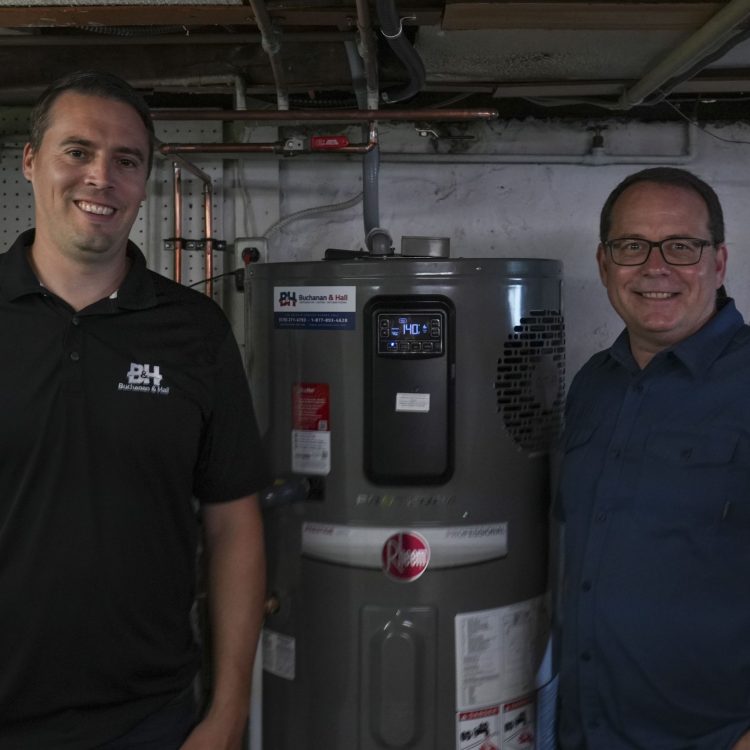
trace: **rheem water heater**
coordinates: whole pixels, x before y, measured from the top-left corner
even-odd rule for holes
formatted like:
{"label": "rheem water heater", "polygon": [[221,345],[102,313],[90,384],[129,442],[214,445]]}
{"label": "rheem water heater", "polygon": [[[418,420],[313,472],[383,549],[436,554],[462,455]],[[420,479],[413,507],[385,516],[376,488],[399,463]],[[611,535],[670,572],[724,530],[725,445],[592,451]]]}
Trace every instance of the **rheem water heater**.
{"label": "rheem water heater", "polygon": [[268,750],[540,750],[538,692],[546,681],[540,671],[549,631],[548,564],[549,447],[560,425],[564,383],[564,330],[561,309],[561,267],[557,261],[521,259],[423,259],[387,257],[249,266],[247,274],[248,356],[256,407],[278,487],[304,489],[292,503],[272,498],[266,516],[270,590],[278,599],[278,610],[267,618],[264,634],[263,747]]}

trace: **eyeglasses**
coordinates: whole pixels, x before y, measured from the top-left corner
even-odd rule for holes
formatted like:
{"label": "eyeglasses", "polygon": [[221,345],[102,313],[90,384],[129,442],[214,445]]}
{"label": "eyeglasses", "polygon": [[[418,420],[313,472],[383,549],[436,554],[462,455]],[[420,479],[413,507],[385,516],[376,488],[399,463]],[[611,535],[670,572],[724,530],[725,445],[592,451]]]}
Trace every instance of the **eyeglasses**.
{"label": "eyeglasses", "polygon": [[602,243],[609,249],[612,260],[615,264],[625,266],[635,266],[645,264],[648,259],[653,248],[657,246],[665,262],[670,265],[685,266],[697,264],[701,258],[703,248],[708,245],[713,245],[711,241],[694,238],[674,237],[655,242],[639,238],[619,238]]}

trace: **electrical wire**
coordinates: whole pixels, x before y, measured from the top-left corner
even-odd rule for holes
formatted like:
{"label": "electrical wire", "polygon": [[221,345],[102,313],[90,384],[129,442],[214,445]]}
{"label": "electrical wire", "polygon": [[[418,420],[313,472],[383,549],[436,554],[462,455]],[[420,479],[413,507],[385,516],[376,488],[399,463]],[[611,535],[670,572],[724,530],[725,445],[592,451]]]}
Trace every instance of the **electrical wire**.
{"label": "electrical wire", "polygon": [[289,215],[279,220],[270,226],[266,231],[263,236],[267,238],[271,233],[279,230],[290,223],[294,221],[324,213],[348,209],[356,205],[363,200],[363,190],[350,199],[339,204],[331,204],[308,208]]}
{"label": "electrical wire", "polygon": [[665,104],[672,108],[677,114],[692,126],[709,136],[723,142],[735,144],[750,145],[750,141],[745,140],[728,138],[721,136],[706,129],[707,128],[685,114],[674,104],[667,99],[663,99],[661,103]]}
{"label": "electrical wire", "polygon": [[212,281],[225,277],[235,275],[237,272],[243,270],[238,268],[213,276],[209,278],[205,278],[184,286],[190,288]]}

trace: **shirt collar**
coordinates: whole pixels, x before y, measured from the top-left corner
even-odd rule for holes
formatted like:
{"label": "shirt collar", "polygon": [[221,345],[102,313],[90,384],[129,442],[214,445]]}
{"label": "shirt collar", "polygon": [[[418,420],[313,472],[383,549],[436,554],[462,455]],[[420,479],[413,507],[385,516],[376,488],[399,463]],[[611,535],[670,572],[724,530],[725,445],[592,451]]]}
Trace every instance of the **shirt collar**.
{"label": "shirt collar", "polygon": [[[737,310],[733,299],[727,298],[720,301],[716,314],[701,328],[697,332],[670,348],[658,354],[653,360],[669,355],[682,362],[695,377],[706,373],[744,324],[742,317]],[[611,357],[629,370],[635,371],[639,369],[631,352],[628,333],[626,328],[618,337],[609,351]]]}
{"label": "shirt collar", "polygon": [[[43,293],[43,289],[32,268],[28,258],[28,252],[34,240],[35,230],[31,229],[21,234],[6,253],[0,256],[0,296],[12,301],[26,295]],[[131,259],[131,266],[115,297],[107,300],[115,309],[144,309],[156,305],[156,291],[143,254],[135,244],[129,241],[126,252]]]}

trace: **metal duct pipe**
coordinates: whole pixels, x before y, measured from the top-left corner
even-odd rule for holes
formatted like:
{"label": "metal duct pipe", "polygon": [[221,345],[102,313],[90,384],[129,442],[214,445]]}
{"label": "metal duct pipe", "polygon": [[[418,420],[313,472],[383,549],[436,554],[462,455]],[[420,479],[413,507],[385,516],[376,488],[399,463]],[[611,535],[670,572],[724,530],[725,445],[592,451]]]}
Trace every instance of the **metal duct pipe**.
{"label": "metal duct pipe", "polygon": [[289,110],[288,88],[281,58],[281,50],[280,35],[276,28],[274,27],[263,0],[249,0],[257,24],[262,36],[262,45],[269,58],[273,76],[276,86],[278,110]]}
{"label": "metal duct pipe", "polygon": [[731,0],[706,23],[673,51],[635,84],[624,92],[612,109],[627,109],[642,103],[649,95],[658,90],[660,86],[705,56],[716,46],[724,42],[736,31],[736,27],[750,15],[750,0]]}

